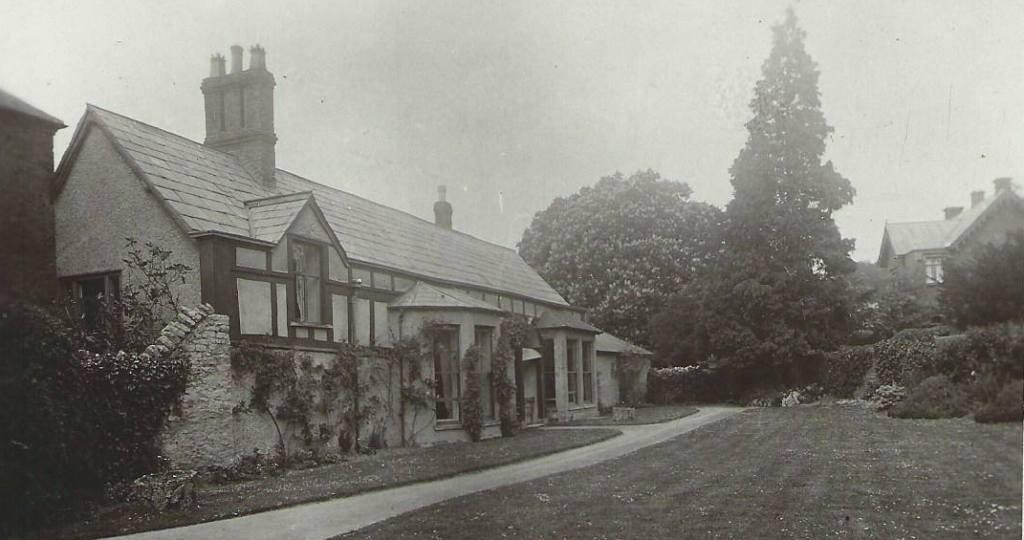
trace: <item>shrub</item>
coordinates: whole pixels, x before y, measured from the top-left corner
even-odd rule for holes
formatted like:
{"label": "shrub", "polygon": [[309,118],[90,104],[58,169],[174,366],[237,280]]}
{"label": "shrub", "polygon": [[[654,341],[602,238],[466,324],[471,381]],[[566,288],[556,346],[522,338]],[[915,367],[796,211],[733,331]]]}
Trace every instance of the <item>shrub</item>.
{"label": "shrub", "polygon": [[975,421],[984,423],[1003,422],[1021,422],[1024,418],[1024,380],[1018,379],[1007,382],[993,399],[980,405],[975,415]]}
{"label": "shrub", "polygon": [[894,406],[889,413],[890,416],[901,418],[925,418],[929,419],[944,418],[952,418],[964,416],[970,411],[970,401],[969,394],[964,387],[953,382],[946,375],[935,375],[925,379],[917,386],[913,388],[905,399]]}
{"label": "shrub", "polygon": [[911,387],[924,378],[935,373],[935,366],[937,354],[937,348],[934,335],[926,331],[917,330],[900,332],[891,338],[873,345],[876,358],[874,366],[878,380],[881,384],[897,384],[907,387]]}
{"label": "shrub", "polygon": [[853,397],[856,390],[862,385],[866,375],[871,368],[874,357],[874,349],[870,346],[853,346],[844,348],[826,354],[822,374],[822,385],[826,393],[835,397],[844,398]]}
{"label": "shrub", "polygon": [[720,378],[715,371],[699,365],[652,369],[648,373],[648,400],[654,403],[676,403],[716,401],[722,399],[723,392]]}

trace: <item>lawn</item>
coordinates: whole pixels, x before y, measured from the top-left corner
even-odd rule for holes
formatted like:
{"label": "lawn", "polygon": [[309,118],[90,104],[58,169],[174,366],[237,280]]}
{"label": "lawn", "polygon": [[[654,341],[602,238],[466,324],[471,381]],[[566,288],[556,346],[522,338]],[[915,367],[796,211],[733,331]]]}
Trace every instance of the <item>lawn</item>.
{"label": "lawn", "polygon": [[1020,424],[984,425],[968,420],[901,420],[878,416],[866,410],[837,407],[754,409],[629,456],[583,469],[448,501],[371,526],[342,538],[682,538],[705,537],[734,538],[964,538],[1021,538],[1022,461]]}
{"label": "lawn", "polygon": [[424,448],[390,449],[370,456],[362,456],[346,462],[309,469],[289,471],[281,475],[236,483],[200,486],[200,508],[154,514],[133,505],[120,505],[101,509],[90,519],[59,528],[40,532],[35,538],[88,538],[184,525],[237,516],[296,504],[352,495],[358,493],[422,481],[433,480],[537,457],[606,440],[621,433],[612,429],[589,430],[526,430],[511,438],[486,440],[478,443],[453,444]]}
{"label": "lawn", "polygon": [[560,425],[577,426],[602,426],[654,424],[666,422],[692,415],[698,411],[696,407],[677,405],[661,405],[657,406],[645,406],[636,408],[636,415],[634,419],[630,420],[615,421],[612,415],[577,419]]}

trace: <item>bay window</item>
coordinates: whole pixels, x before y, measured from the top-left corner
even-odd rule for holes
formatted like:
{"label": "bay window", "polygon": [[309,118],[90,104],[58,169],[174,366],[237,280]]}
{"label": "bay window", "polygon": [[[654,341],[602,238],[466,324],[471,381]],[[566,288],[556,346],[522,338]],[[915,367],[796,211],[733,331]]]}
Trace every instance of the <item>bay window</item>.
{"label": "bay window", "polygon": [[593,342],[585,340],[582,344],[582,373],[583,401],[587,403],[593,403],[594,389],[593,358],[592,359],[593,349]]}
{"label": "bay window", "polygon": [[482,416],[487,419],[495,419],[495,408],[494,387],[491,378],[493,359],[493,328],[489,327],[478,326],[475,330],[475,345],[478,349],[480,364],[479,368],[480,378],[480,396],[482,412]]}
{"label": "bay window", "polygon": [[437,329],[434,334],[432,345],[432,352],[434,368],[435,414],[437,420],[450,420],[455,421],[459,420],[460,374],[459,339],[457,327]]}

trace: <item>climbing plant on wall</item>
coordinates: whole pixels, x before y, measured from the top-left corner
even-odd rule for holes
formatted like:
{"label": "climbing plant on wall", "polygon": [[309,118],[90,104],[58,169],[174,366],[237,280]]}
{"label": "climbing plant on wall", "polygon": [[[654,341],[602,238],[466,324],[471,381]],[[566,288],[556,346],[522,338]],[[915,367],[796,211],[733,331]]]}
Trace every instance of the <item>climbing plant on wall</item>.
{"label": "climbing plant on wall", "polygon": [[506,437],[513,435],[517,421],[514,404],[516,386],[509,375],[510,368],[514,368],[515,351],[525,346],[529,335],[534,329],[523,316],[514,315],[502,319],[500,326],[500,332],[492,366],[492,383],[499,408],[499,413],[502,435]]}
{"label": "climbing plant on wall", "polygon": [[460,416],[463,427],[474,442],[480,441],[482,432],[482,418],[480,360],[480,351],[475,345],[466,350],[462,361],[464,385],[464,390],[461,397],[460,409]]}

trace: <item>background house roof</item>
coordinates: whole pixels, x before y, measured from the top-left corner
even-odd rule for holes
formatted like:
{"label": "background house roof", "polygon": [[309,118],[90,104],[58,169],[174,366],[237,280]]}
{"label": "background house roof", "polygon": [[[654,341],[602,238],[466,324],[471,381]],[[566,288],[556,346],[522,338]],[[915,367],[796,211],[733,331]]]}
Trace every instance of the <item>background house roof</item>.
{"label": "background house roof", "polygon": [[913,251],[945,249],[954,245],[972,228],[987,211],[1003,201],[1012,199],[1019,201],[1019,197],[1011,190],[1004,190],[982,201],[951,219],[918,222],[886,223],[885,231],[895,256],[907,254]]}
{"label": "background house roof", "polygon": [[219,232],[253,238],[246,201],[299,192],[312,192],[326,219],[351,260],[441,281],[469,285],[518,295],[549,304],[568,306],[567,302],[513,250],[455,231],[448,230],[406,213],[312,181],[279,169],[276,173],[276,188],[271,190],[254,180],[233,156],[133,119],[90,105],[83,123],[95,120],[180,218],[186,226],[197,232]]}
{"label": "background house roof", "polygon": [[13,112],[22,115],[33,118],[58,128],[66,127],[62,121],[31,105],[17,97],[0,88],[0,110]]}

